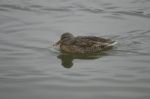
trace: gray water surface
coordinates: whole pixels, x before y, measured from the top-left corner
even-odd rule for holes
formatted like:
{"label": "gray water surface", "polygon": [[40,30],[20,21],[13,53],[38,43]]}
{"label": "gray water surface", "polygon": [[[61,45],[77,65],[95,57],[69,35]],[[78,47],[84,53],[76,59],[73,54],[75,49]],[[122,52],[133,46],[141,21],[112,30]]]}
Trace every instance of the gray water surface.
{"label": "gray water surface", "polygon": [[[150,99],[150,0],[0,0],[0,99]],[[54,42],[58,40],[63,32],[72,32],[75,36],[82,35],[88,35],[101,36],[113,39],[119,43],[114,49],[107,51],[95,56],[80,56],[62,55],[57,52],[53,51],[50,47]]]}

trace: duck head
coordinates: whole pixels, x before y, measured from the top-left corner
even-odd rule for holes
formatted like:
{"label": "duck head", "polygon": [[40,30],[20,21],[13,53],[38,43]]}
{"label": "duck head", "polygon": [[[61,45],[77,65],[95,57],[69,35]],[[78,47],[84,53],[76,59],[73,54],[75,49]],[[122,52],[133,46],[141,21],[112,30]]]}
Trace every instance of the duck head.
{"label": "duck head", "polygon": [[74,37],[73,34],[72,34],[68,32],[65,33],[64,32],[61,36],[60,40],[71,39]]}
{"label": "duck head", "polygon": [[66,32],[62,34],[59,41],[55,43],[57,44],[54,45],[59,45],[61,43],[71,39],[74,37],[73,34],[69,33],[70,32]]}

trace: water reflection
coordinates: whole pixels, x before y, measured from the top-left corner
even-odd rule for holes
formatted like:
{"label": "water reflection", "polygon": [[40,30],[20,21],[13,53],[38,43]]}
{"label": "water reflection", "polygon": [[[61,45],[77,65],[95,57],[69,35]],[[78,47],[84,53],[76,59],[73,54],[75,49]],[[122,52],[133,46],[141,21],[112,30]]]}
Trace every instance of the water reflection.
{"label": "water reflection", "polygon": [[102,53],[88,54],[74,54],[62,53],[57,56],[57,58],[61,60],[61,65],[65,68],[71,68],[73,65],[73,60],[76,59],[88,60],[88,59],[92,60],[90,59],[97,59],[103,57],[101,56],[105,56],[108,54],[104,52],[100,52]]}
{"label": "water reflection", "polygon": [[61,65],[65,68],[71,68],[73,65],[73,58],[74,60],[73,55],[67,55],[63,54],[65,55],[62,54],[60,55],[58,55],[57,58],[61,60]]}

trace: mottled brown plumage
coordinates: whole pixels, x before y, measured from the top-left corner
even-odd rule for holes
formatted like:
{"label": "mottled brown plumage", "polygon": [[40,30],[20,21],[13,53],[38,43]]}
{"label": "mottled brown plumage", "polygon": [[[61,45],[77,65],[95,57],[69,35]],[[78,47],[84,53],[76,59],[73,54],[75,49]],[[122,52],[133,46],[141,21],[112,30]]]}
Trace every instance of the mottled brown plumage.
{"label": "mottled brown plumage", "polygon": [[112,45],[113,45],[115,41],[109,40],[111,39],[106,39],[101,37],[89,36],[79,36],[75,37],[70,33],[63,33],[61,36],[60,40],[55,44],[60,46],[60,50],[65,52],[72,53],[80,53],[78,54],[82,53],[80,54],[94,53],[99,52],[108,48],[112,47]]}

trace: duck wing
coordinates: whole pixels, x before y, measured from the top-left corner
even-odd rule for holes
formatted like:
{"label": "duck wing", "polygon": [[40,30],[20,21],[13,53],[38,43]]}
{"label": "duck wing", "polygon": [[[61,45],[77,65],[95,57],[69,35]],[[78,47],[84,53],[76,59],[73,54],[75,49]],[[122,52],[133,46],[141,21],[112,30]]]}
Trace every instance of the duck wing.
{"label": "duck wing", "polygon": [[75,46],[86,47],[90,47],[94,45],[95,43],[96,45],[96,42],[91,40],[85,39],[76,39],[74,43]]}
{"label": "duck wing", "polygon": [[112,40],[100,37],[92,36],[81,36],[77,37],[77,38],[90,40],[98,42],[109,43],[113,43],[115,41],[112,41]]}
{"label": "duck wing", "polygon": [[92,38],[84,37],[77,37],[76,39],[75,37],[74,44],[73,45],[86,48],[89,47],[102,46],[107,45],[103,42],[101,42]]}

